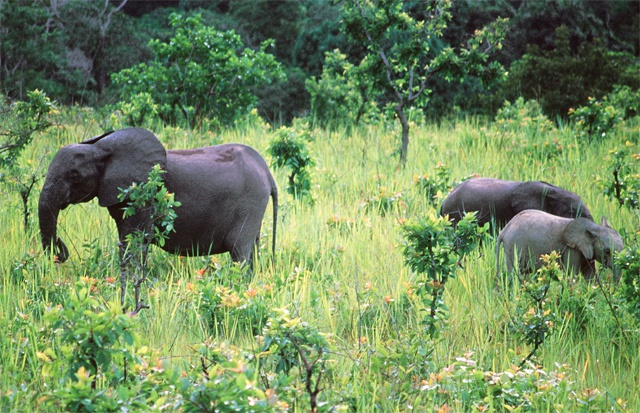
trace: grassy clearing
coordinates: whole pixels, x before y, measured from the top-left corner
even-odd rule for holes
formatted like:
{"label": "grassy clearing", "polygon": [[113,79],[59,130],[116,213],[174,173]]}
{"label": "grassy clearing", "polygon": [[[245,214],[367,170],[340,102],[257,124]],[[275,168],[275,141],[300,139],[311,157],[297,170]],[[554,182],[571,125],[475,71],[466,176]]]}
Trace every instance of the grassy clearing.
{"label": "grassy clearing", "polygon": [[[286,192],[286,171],[275,171],[281,194],[276,257],[270,255],[272,208],[267,207],[257,271],[251,280],[246,280],[246,294],[259,294],[272,309],[286,307],[329,337],[335,352],[332,359],[334,391],[353,398],[349,404],[361,411],[405,411],[410,404],[428,410],[440,406],[426,389],[422,400],[399,400],[391,396],[390,375],[370,372],[370,355],[390,347],[399,333],[423,328],[416,314],[412,274],[402,261],[400,224],[436,213],[414,183],[414,175],[433,174],[438,163],[445,164],[455,182],[473,174],[516,180],[543,180],[579,193],[595,217],[606,216],[614,227],[629,235],[640,229],[639,217],[604,198],[594,176],[606,174],[604,157],[610,148],[638,138],[638,124],[628,124],[607,142],[585,145],[576,141],[569,127],[540,136],[518,133],[500,138],[486,125],[473,119],[439,125],[413,126],[407,168],[397,171],[398,130],[381,126],[370,126],[348,131],[317,131],[309,149],[317,164],[312,173],[314,205],[293,200]],[[33,232],[22,232],[19,201],[11,192],[0,193],[1,273],[0,314],[5,331],[0,342],[0,394],[8,407],[37,410],[39,393],[47,391],[47,377],[43,377],[39,331],[47,308],[60,304],[69,288],[82,276],[98,279],[96,286],[106,301],[118,298],[118,268],[115,225],[96,201],[71,207],[61,213],[59,231],[71,251],[70,261],[56,266],[40,251],[36,214],[32,214]],[[153,248],[151,281],[145,291],[151,308],[138,315],[137,331],[144,345],[156,350],[163,361],[180,366],[198,366],[193,348],[206,340],[221,342],[258,352],[257,334],[231,312],[234,297],[230,291],[221,293],[232,304],[221,312],[213,329],[198,311],[203,299],[202,270],[224,276],[233,265],[227,256],[188,258],[172,256]],[[580,280],[573,288],[593,291],[591,302],[570,301],[570,292],[555,306],[557,312],[571,313],[543,345],[536,361],[546,372],[567,364],[577,391],[601,390],[610,399],[623,401],[610,409],[631,412],[640,410],[640,338],[637,324],[622,335],[599,289]],[[462,356],[486,372],[505,372],[531,351],[510,333],[509,324],[519,292],[517,283],[510,286],[495,278],[494,242],[490,239],[466,259],[456,278],[447,285],[445,300],[450,312],[447,324],[433,350],[431,371],[437,373]],[[273,131],[261,125],[234,131],[195,133],[165,127],[154,130],[167,148],[185,148],[227,142],[247,143],[264,155]],[[51,156],[58,147],[102,133],[101,125],[79,114],[41,139],[25,157]],[[373,200],[393,197],[389,210],[382,215]],[[414,377],[417,383],[430,377]],[[304,403],[294,408],[304,412]]]}

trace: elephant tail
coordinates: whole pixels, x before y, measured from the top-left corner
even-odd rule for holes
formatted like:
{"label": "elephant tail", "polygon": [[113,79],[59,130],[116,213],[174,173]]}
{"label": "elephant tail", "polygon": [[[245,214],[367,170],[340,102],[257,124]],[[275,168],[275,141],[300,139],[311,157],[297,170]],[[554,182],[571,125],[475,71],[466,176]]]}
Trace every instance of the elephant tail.
{"label": "elephant tail", "polygon": [[500,275],[500,254],[501,246],[503,242],[502,237],[501,235],[498,235],[496,243],[495,251],[496,271],[496,279],[499,279]]}
{"label": "elephant tail", "polygon": [[271,190],[270,195],[272,199],[273,211],[272,244],[272,254],[275,258],[276,244],[277,217],[278,213],[278,191],[277,186],[275,180],[271,174],[269,174],[270,178]]}

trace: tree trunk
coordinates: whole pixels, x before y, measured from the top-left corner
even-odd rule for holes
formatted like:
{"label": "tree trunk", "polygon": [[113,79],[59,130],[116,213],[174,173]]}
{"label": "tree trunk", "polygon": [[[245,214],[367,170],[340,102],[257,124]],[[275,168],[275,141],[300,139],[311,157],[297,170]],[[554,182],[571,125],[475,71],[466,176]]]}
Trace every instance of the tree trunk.
{"label": "tree trunk", "polygon": [[401,103],[395,107],[395,111],[401,123],[402,127],[402,138],[400,154],[400,159],[398,169],[404,168],[406,164],[407,158],[409,139],[409,125],[408,120],[404,111],[404,105]]}

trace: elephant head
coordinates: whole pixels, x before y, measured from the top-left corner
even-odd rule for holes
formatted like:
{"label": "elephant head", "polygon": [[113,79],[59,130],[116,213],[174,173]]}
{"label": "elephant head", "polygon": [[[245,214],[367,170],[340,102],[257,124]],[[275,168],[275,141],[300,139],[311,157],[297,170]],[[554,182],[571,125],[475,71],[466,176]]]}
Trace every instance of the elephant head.
{"label": "elephant head", "polygon": [[603,216],[601,226],[587,219],[583,218],[577,218],[567,225],[563,233],[563,239],[567,246],[580,251],[588,262],[598,261],[610,269],[613,265],[613,253],[623,249],[623,242],[621,237],[618,232],[613,229]]}
{"label": "elephant head", "polygon": [[154,165],[159,164],[166,169],[166,150],[153,133],[143,129],[132,128],[105,134],[80,143],[66,146],[58,151],[51,162],[39,200],[38,212],[42,243],[45,250],[50,251],[52,247],[59,262],[65,262],[69,253],[67,247],[57,235],[57,219],[60,211],[69,205],[89,201],[97,196],[101,206],[108,207],[118,204],[119,188],[126,188],[134,182],[142,182],[147,180],[148,174]]}

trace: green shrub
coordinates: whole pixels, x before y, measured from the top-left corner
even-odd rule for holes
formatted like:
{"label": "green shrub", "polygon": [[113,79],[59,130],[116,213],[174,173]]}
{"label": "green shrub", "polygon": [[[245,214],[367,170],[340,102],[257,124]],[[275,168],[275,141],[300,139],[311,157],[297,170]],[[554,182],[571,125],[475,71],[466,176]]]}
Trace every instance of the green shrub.
{"label": "green shrub", "polygon": [[307,123],[302,124],[298,123],[290,127],[283,126],[277,131],[276,135],[272,140],[267,151],[272,158],[272,166],[278,168],[287,167],[290,171],[288,178],[288,182],[287,191],[296,198],[310,198],[311,182],[310,172],[307,170],[316,164],[310,155],[306,144],[314,138]]}
{"label": "green shrub", "polygon": [[149,173],[147,182],[133,183],[127,188],[121,189],[117,199],[127,204],[123,209],[123,218],[127,218],[141,213],[146,216],[145,228],[139,229],[127,235],[125,245],[120,245],[121,275],[121,305],[125,306],[126,284],[126,276],[133,280],[135,307],[132,314],[136,314],[141,308],[147,308],[140,296],[140,288],[146,280],[147,274],[148,246],[152,243],[162,247],[169,235],[174,230],[173,226],[177,215],[174,209],[181,206],[180,202],[174,200],[174,194],[169,192],[165,186],[162,176],[166,172],[159,165],[155,165]]}
{"label": "green shrub", "polygon": [[551,302],[550,291],[553,283],[559,280],[561,273],[559,261],[560,255],[556,251],[542,256],[543,265],[532,278],[523,281],[521,298],[516,301],[516,313],[511,324],[511,329],[527,344],[533,347],[530,353],[520,362],[520,368],[534,356],[539,347],[543,344],[556,325],[559,318],[550,307]]}
{"label": "green shrub", "polygon": [[[149,63],[142,63],[111,75],[114,85],[120,88],[122,99],[129,102],[118,106],[132,122],[142,122],[147,115],[156,112],[165,123],[176,125],[182,119],[192,128],[207,118],[216,119],[223,125],[231,125],[242,115],[247,113],[257,102],[257,97],[251,92],[252,88],[284,77],[283,71],[273,55],[267,53],[266,49],[272,45],[270,40],[263,42],[259,51],[245,48],[239,35],[232,30],[221,32],[205,25],[201,15],[186,17],[173,13],[169,19],[174,32],[170,41],[152,40],[149,45],[155,59]],[[150,102],[147,93],[152,97]]]}
{"label": "green shrub", "polygon": [[428,203],[432,206],[434,206],[441,201],[453,185],[451,181],[451,170],[445,165],[438,163],[435,168],[436,172],[432,175],[427,174],[419,175],[414,175],[413,180],[416,185],[425,196]]}
{"label": "green shrub", "polygon": [[611,150],[606,158],[607,162],[607,171],[611,173],[604,177],[596,176],[596,182],[602,189],[605,197],[618,202],[619,206],[624,206],[632,210],[636,210],[640,209],[640,173],[638,173],[640,164],[640,154],[634,153],[632,149],[635,145],[628,140],[621,149],[615,148]]}
{"label": "green shrub", "polygon": [[504,136],[511,137],[515,135],[525,135],[531,138],[544,136],[554,129],[553,124],[542,111],[540,104],[535,100],[526,100],[520,96],[513,104],[508,101],[506,101],[498,112],[495,118],[495,126]]}
{"label": "green shrub", "polygon": [[640,245],[636,242],[628,246],[623,250],[615,255],[615,263],[621,272],[621,286],[619,293],[626,304],[628,311],[640,322]]}
{"label": "green shrub", "polygon": [[[329,368],[330,345],[326,337],[313,326],[299,317],[293,317],[287,308],[274,309],[264,329],[262,339],[262,351],[269,359],[269,366],[273,366],[276,377],[278,383],[289,385],[295,377],[303,383],[304,389],[292,399],[297,400],[301,396],[308,400],[310,412],[330,411],[329,406],[320,400],[319,396],[324,387],[324,382],[330,373]],[[293,369],[297,369],[297,376],[293,375]]]}
{"label": "green shrub", "polygon": [[447,281],[456,277],[456,267],[464,257],[478,246],[482,235],[489,229],[487,224],[483,227],[477,227],[475,213],[467,213],[457,224],[455,228],[449,220],[444,217],[438,216],[433,212],[419,223],[405,224],[402,230],[406,239],[403,243],[403,254],[406,264],[417,274],[418,278],[415,283],[417,287],[417,296],[421,299],[426,311],[423,321],[425,332],[432,338],[436,337],[446,316],[447,309],[443,300],[444,289]]}
{"label": "green shrub", "polygon": [[20,156],[37,134],[44,131],[52,125],[50,115],[55,109],[55,103],[50,101],[46,94],[37,89],[27,93],[28,101],[19,101],[9,105],[2,95],[0,98],[0,182],[19,194],[22,201],[23,219],[23,224],[25,232],[29,229],[30,207],[30,198],[37,181],[43,177],[42,165],[42,158],[39,163],[31,160],[25,165],[18,162]]}

